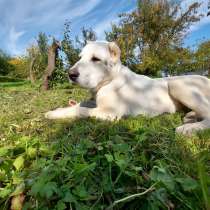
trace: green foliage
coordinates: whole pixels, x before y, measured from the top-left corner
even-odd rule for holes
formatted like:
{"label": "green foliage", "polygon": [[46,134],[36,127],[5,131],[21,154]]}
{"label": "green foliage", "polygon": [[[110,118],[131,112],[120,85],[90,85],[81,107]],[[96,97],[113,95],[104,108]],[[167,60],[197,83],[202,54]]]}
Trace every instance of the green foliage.
{"label": "green foliage", "polygon": [[91,28],[89,28],[87,29],[83,27],[82,30],[82,36],[81,40],[77,37],[76,36],[76,41],[79,45],[81,49],[82,48],[86,45],[88,41],[96,41],[97,39],[97,37],[95,31]]}
{"label": "green foliage", "polygon": [[209,197],[210,149],[209,145],[210,132],[206,131],[190,138],[175,135],[174,128],[181,124],[181,114],[159,116],[151,119],[140,116],[110,123],[94,119],[72,120],[54,122],[46,120],[43,116],[45,112],[51,109],[67,105],[69,97],[79,101],[89,97],[86,91],[74,86],[52,90],[45,92],[39,92],[37,88],[26,84],[18,87],[4,87],[0,93],[0,147],[0,209],[10,209],[10,197],[21,194],[25,196],[24,209],[104,209],[108,208],[121,209],[172,209],[204,209],[208,207]]}
{"label": "green foliage", "polygon": [[155,1],[151,0],[138,0],[137,9],[127,14],[120,14],[121,19],[119,25],[113,25],[111,32],[106,33],[106,39],[109,41],[116,41],[120,46],[122,53],[122,59],[123,63],[131,67],[136,72],[155,75],[164,68],[171,70],[178,64],[177,59],[170,59],[177,55],[176,49],[180,47],[184,36],[191,25],[195,22],[200,20],[200,14],[197,14],[197,10],[201,4],[195,3],[191,4],[185,11],[181,11],[179,3],[174,3],[174,1],[162,0]]}
{"label": "green foliage", "polygon": [[13,72],[15,68],[14,67],[13,65],[9,63],[10,57],[7,55],[1,50],[0,51],[0,75],[8,75],[8,74]]}
{"label": "green foliage", "polygon": [[31,82],[33,82],[42,78],[44,72],[47,66],[48,60],[48,40],[49,42],[47,35],[44,33],[40,32],[38,35],[37,39],[37,43],[36,45],[32,45],[27,48],[27,53],[26,58],[28,62],[28,77],[30,77]]}
{"label": "green foliage", "polygon": [[56,60],[56,66],[53,72],[52,77],[50,81],[50,85],[51,87],[55,86],[60,83],[61,84],[67,82],[68,82],[68,77],[66,71],[66,69],[64,67],[63,62],[61,58],[57,57]]}
{"label": "green foliage", "polygon": [[22,79],[27,79],[29,76],[29,66],[30,66],[29,62],[29,58],[26,56],[21,56],[19,57],[11,58],[9,61],[10,64],[14,66],[14,71],[8,74],[12,77]]}
{"label": "green foliage", "polygon": [[209,40],[202,42],[198,47],[198,48],[195,53],[195,56],[197,65],[197,69],[202,70],[208,70],[210,73],[210,40]]}
{"label": "green foliage", "polygon": [[36,73],[38,79],[42,78],[44,72],[47,66],[48,60],[48,40],[49,42],[47,35],[44,33],[40,32],[38,35],[37,42],[38,51],[37,52],[36,59],[35,63],[34,70]]}
{"label": "green foliage", "polygon": [[70,22],[66,21],[68,22],[65,22],[64,26],[64,30],[63,39],[61,43],[62,45],[62,51],[65,53],[66,57],[66,63],[68,64],[68,68],[69,67],[73,66],[78,60],[79,58],[79,49],[75,48],[73,44],[73,42],[71,38],[71,33]]}
{"label": "green foliage", "polygon": [[47,56],[48,46],[48,38],[46,34],[41,32],[38,34],[38,36],[37,41],[40,53],[44,56]]}

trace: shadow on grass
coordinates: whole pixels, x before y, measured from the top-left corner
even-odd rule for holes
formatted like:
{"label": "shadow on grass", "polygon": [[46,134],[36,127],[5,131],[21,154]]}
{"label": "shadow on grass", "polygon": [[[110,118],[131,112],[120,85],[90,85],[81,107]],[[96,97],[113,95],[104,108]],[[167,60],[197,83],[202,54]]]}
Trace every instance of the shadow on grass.
{"label": "shadow on grass", "polygon": [[[168,115],[150,119],[140,117],[111,123],[92,119],[85,119],[68,122],[50,122],[49,132],[47,138],[51,146],[52,155],[49,161],[42,168],[37,181],[32,187],[32,193],[33,199],[38,200],[41,207],[46,207],[51,208],[58,205],[59,202],[63,202],[67,209],[105,209],[109,207],[119,209],[146,209],[150,208],[163,209],[168,208],[175,209],[203,209],[206,204],[202,191],[203,187],[200,183],[197,167],[198,155],[192,149],[188,141],[196,147],[196,142],[199,138],[190,139],[180,136],[176,136],[174,132],[174,128],[179,122],[178,117]],[[53,196],[49,197],[47,203],[43,198],[43,194],[33,191],[33,186],[46,178],[46,173],[48,178],[44,185],[50,182],[55,184],[59,193],[54,192]],[[148,192],[132,199],[126,199],[118,203],[119,199],[123,198],[129,195],[137,194],[143,192],[155,183],[155,187]],[[50,129],[56,128],[54,133],[50,133]],[[66,197],[66,192],[68,195],[68,200]],[[209,132],[204,138],[209,135]]]}

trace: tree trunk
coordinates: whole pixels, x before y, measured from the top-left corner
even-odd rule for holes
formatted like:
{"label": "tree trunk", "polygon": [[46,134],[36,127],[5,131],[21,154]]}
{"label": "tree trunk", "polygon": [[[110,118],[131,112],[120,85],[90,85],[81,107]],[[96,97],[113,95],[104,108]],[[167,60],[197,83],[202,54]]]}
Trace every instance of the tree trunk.
{"label": "tree trunk", "polygon": [[37,57],[33,57],[30,63],[30,70],[29,68],[30,79],[31,83],[33,83],[34,85],[35,80],[35,76],[33,70],[34,65],[36,58]]}
{"label": "tree trunk", "polygon": [[49,81],[51,77],[55,67],[56,59],[58,54],[58,50],[60,47],[60,43],[58,41],[54,40],[51,47],[49,47],[48,54],[48,64],[45,71],[43,78],[43,82],[42,87],[43,90],[48,90],[49,88]]}

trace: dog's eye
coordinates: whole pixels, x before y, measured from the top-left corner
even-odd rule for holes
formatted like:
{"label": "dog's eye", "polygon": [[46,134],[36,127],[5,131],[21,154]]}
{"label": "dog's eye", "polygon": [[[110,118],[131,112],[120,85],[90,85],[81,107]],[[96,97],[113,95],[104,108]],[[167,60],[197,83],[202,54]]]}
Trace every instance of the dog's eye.
{"label": "dog's eye", "polygon": [[94,56],[94,58],[93,56],[91,60],[94,62],[100,61],[102,60],[98,58]]}

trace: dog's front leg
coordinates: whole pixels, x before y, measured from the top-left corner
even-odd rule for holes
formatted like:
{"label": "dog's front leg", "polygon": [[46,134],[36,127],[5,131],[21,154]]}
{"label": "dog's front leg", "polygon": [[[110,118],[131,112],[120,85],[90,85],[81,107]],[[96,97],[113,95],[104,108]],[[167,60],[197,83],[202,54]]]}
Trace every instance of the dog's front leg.
{"label": "dog's front leg", "polygon": [[45,114],[45,118],[50,119],[61,119],[74,118],[78,117],[79,113],[80,104],[78,104],[70,107],[62,108],[58,108],[52,111],[50,111]]}
{"label": "dog's front leg", "polygon": [[59,108],[55,110],[47,112],[45,115],[45,118],[50,119],[62,119],[75,118],[79,118],[94,117],[98,119],[107,120],[112,120],[110,121],[121,118],[116,116],[116,115],[109,111],[107,111],[103,109],[98,108],[94,108],[84,107],[79,104],[76,105],[71,107],[63,108]]}
{"label": "dog's front leg", "polygon": [[115,113],[109,110],[104,109],[100,108],[96,107],[98,108],[95,108],[89,109],[89,115],[90,117],[94,117],[98,119],[105,120],[113,121],[114,120],[118,120],[122,117],[115,114]]}

